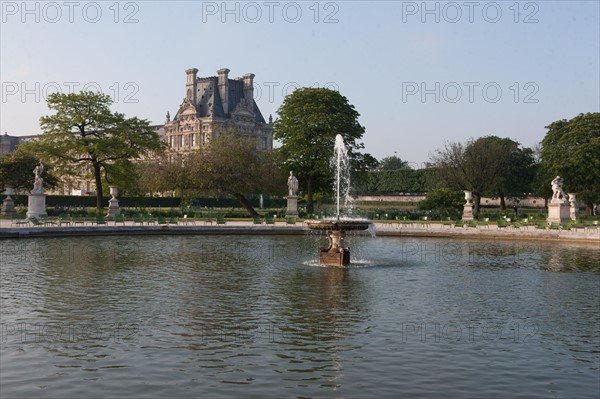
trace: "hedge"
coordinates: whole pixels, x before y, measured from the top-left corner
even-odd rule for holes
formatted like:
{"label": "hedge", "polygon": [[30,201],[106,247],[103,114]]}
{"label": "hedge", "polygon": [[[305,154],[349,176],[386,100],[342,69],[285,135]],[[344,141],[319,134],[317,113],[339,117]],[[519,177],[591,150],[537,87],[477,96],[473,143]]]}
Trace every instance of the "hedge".
{"label": "hedge", "polygon": [[[182,207],[181,198],[175,197],[119,197],[119,206],[127,208],[155,208],[159,207],[170,208]],[[96,207],[96,196],[77,196],[47,195],[45,204],[49,207]],[[193,199],[189,204],[195,208],[238,208],[242,206],[236,198],[222,198],[205,197]],[[286,200],[281,198],[273,198],[265,197],[262,204],[266,208],[278,208],[287,206]],[[15,206],[27,206],[29,198],[25,195],[13,195]],[[254,208],[259,208],[260,202],[260,196],[252,195],[247,198]],[[109,196],[103,199],[103,207],[108,207]]]}

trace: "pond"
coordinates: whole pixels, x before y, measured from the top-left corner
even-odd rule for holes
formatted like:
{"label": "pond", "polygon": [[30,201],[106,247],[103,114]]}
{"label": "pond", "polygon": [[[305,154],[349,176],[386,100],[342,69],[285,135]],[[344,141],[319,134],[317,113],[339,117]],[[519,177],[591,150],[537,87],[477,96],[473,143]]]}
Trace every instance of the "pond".
{"label": "pond", "polygon": [[139,236],[1,240],[0,397],[17,397],[277,397],[548,398],[597,398],[600,390],[600,247],[540,242],[454,240],[401,238],[349,238],[354,264],[347,268],[320,267],[316,262],[318,239],[313,236]]}

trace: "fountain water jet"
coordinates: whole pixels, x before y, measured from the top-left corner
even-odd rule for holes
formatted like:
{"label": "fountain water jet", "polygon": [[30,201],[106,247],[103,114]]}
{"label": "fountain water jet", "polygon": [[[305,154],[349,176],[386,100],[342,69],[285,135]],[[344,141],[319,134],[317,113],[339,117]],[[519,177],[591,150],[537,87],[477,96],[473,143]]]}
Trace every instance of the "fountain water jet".
{"label": "fountain water jet", "polygon": [[306,222],[310,230],[321,230],[326,232],[329,245],[325,248],[320,248],[320,263],[325,265],[342,266],[346,266],[350,264],[350,252],[349,248],[343,246],[343,242],[346,231],[366,230],[373,226],[371,222],[366,220],[346,219],[340,219],[340,199],[343,193],[345,207],[347,206],[350,198],[349,192],[350,188],[349,165],[349,160],[346,147],[342,136],[338,134],[335,141],[333,163],[335,171],[335,182],[334,189],[336,193],[336,219],[314,220],[310,220]]}

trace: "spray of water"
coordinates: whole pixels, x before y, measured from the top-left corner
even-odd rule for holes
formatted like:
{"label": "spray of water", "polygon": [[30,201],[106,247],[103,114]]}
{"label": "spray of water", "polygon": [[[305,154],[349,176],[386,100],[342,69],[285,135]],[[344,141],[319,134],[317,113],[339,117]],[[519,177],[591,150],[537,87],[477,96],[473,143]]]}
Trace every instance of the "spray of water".
{"label": "spray of water", "polygon": [[340,202],[343,201],[343,208],[347,214],[347,216],[350,216],[352,212],[351,203],[352,199],[350,195],[350,165],[347,148],[346,147],[342,136],[338,134],[335,139],[334,154],[331,161],[334,172],[335,170],[334,191],[336,194],[336,218],[340,220],[340,210],[341,206]]}

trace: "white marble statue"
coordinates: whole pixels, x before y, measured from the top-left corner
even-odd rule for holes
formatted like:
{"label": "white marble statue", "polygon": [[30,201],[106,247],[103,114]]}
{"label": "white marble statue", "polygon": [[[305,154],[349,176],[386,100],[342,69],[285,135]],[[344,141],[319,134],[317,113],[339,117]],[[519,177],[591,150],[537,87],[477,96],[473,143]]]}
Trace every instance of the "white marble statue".
{"label": "white marble statue", "polygon": [[43,185],[43,178],[41,177],[44,170],[44,166],[40,161],[40,164],[36,166],[34,170],[33,171],[35,177],[34,182],[34,186],[32,192],[32,193],[37,194],[41,194],[44,192]]}
{"label": "white marble statue", "polygon": [[288,179],[288,186],[289,196],[296,196],[299,186],[297,178],[294,176],[292,171],[290,171],[290,175]]}
{"label": "white marble statue", "polygon": [[564,192],[562,187],[563,185],[563,180],[560,176],[556,176],[552,181],[551,183],[551,187],[553,192],[552,199],[553,202],[557,202],[564,201],[566,200],[566,196]]}

